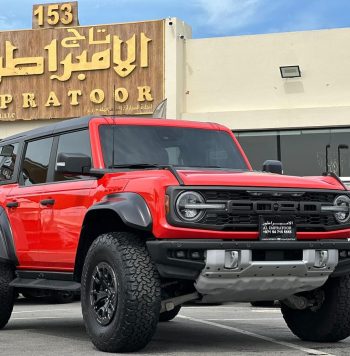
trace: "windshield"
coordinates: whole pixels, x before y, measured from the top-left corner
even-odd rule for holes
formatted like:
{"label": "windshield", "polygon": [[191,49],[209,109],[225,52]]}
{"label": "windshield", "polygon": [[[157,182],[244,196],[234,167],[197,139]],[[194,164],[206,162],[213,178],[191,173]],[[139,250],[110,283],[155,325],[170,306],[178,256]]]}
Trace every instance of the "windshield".
{"label": "windshield", "polygon": [[228,133],[223,131],[177,127],[122,125],[102,125],[100,128],[100,134],[102,145],[102,149],[106,168],[112,168],[119,165],[143,164],[172,165],[179,167],[188,167],[225,168],[232,169],[247,170],[247,166],[235,143]]}

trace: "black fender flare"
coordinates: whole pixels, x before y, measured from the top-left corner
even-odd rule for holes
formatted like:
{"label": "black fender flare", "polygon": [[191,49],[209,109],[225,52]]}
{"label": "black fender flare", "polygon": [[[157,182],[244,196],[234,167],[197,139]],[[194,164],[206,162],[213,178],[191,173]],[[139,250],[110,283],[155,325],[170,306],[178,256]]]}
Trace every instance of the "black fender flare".
{"label": "black fender flare", "polygon": [[0,206],[0,262],[10,263],[18,266],[18,261],[14,244],[13,236],[9,220],[6,212],[4,208]]}
{"label": "black fender flare", "polygon": [[152,218],[151,213],[148,206],[146,202],[142,196],[136,193],[128,192],[123,193],[117,193],[108,195],[100,202],[92,206],[87,212],[86,217],[92,212],[98,210],[103,210],[108,209],[114,211],[120,218],[125,225],[129,227],[148,231],[152,231]]}

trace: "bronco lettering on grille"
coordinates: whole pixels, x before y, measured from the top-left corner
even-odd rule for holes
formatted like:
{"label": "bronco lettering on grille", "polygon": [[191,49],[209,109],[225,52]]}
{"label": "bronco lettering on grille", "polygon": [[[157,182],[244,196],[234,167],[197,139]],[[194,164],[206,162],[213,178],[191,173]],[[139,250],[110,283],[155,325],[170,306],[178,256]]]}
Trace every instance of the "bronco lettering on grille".
{"label": "bronco lettering on grille", "polygon": [[229,201],[229,212],[234,213],[232,212],[249,213],[247,214],[254,212],[259,214],[270,213],[288,213],[311,214],[315,214],[320,213],[321,207],[321,203],[315,202],[305,202],[283,201],[257,201],[237,200]]}

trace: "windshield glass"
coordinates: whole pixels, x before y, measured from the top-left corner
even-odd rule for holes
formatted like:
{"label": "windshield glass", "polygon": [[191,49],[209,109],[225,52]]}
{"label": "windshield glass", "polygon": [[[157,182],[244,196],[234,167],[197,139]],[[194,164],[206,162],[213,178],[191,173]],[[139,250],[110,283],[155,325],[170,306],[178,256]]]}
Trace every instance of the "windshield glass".
{"label": "windshield glass", "polygon": [[235,143],[228,133],[223,131],[177,127],[122,125],[102,125],[100,128],[100,134],[102,145],[102,149],[106,168],[111,168],[118,165],[145,164],[170,165],[181,167],[190,167],[225,168],[232,169],[247,170],[246,164]]}

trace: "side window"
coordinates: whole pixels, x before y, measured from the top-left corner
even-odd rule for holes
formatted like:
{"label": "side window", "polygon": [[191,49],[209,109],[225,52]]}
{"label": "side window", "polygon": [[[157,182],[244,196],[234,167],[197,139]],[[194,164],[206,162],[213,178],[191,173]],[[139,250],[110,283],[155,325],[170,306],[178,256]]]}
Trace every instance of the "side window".
{"label": "side window", "polygon": [[79,154],[83,154],[91,158],[92,157],[91,150],[90,139],[88,130],[79,131],[65,134],[59,136],[59,140],[56,159],[54,181],[60,181],[73,180],[77,179],[86,178],[86,177],[78,175],[68,174],[64,174],[56,171],[57,160],[57,156],[61,153]]}
{"label": "side window", "polygon": [[21,172],[21,177],[25,186],[29,186],[35,184],[41,184],[47,182],[47,177],[50,157],[53,140],[51,136],[50,138],[43,139],[27,143],[26,150]]}
{"label": "side window", "polygon": [[12,143],[14,144],[10,144],[0,147],[0,184],[8,181],[12,181],[13,177],[14,169],[17,157],[18,147],[18,143]]}

